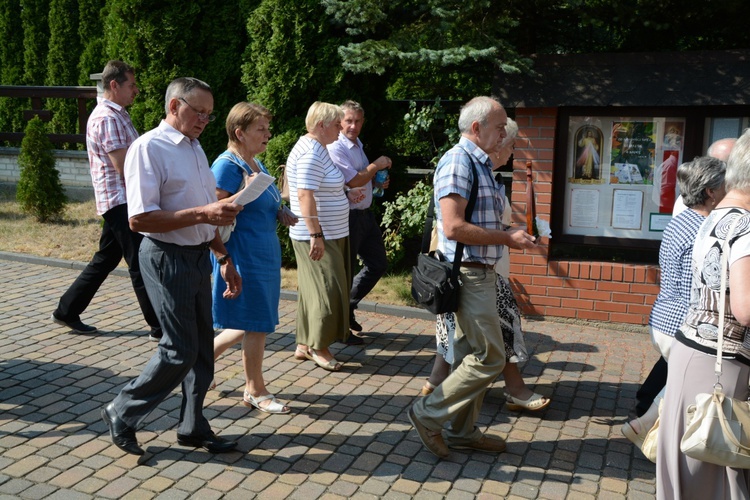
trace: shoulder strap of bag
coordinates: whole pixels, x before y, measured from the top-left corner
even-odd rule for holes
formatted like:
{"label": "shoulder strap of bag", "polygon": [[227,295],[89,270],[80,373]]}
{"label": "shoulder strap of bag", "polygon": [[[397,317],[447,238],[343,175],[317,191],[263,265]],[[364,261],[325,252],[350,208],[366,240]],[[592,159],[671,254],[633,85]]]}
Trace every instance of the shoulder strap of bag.
{"label": "shoulder strap of bag", "polygon": [[721,274],[720,285],[719,311],[719,317],[717,337],[717,357],[715,365],[715,373],[717,377],[717,386],[720,385],[720,379],[722,372],[722,364],[723,342],[725,319],[725,308],[728,267],[728,254],[730,250],[730,242],[732,237],[739,222],[744,215],[740,212],[729,228],[726,238],[722,245],[721,265],[720,270]]}
{"label": "shoulder strap of bag", "polygon": [[[430,200],[423,231],[422,247],[421,250],[425,254],[429,252],[429,248],[434,220],[434,193]],[[465,220],[469,221],[473,212],[478,193],[478,173],[473,159],[470,154],[468,156],[470,161],[474,180],[472,184],[470,195],[465,212]],[[459,257],[453,261],[458,260],[459,266],[455,266],[454,274],[458,273],[458,268],[460,265],[460,258],[462,255],[464,244],[457,241],[456,251],[455,255]]]}
{"label": "shoulder strap of bag", "polygon": [[244,175],[250,176],[253,173],[248,170],[249,166],[247,168],[241,163],[235,160],[230,154],[226,153],[223,153],[216,159],[220,158],[227,159],[227,160],[241,168],[243,172],[243,181],[244,179]]}

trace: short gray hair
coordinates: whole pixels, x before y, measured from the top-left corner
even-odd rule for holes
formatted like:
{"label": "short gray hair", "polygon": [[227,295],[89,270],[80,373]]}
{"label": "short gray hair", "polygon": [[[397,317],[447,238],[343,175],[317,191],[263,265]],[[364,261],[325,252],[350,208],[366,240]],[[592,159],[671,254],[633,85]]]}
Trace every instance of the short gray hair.
{"label": "short gray hair", "polygon": [[729,157],[727,166],[726,183],[727,190],[734,189],[750,194],[750,129],[746,129],[736,142]]}
{"label": "short gray hair", "polygon": [[480,96],[471,99],[461,108],[458,122],[459,132],[464,133],[471,132],[471,126],[473,122],[477,122],[482,126],[486,125],[489,115],[498,107],[503,108],[498,100],[494,98],[486,96]]}
{"label": "short gray hair", "polygon": [[519,132],[519,128],[516,121],[509,117],[508,116],[507,123],[505,129],[507,135],[503,140],[499,149],[507,148],[516,138]]}
{"label": "short gray hair", "polygon": [[677,182],[684,202],[687,207],[692,207],[702,205],[705,203],[708,197],[706,190],[719,188],[724,182],[727,169],[726,163],[716,158],[704,156],[682,164],[677,168]]}
{"label": "short gray hair", "polygon": [[165,99],[165,111],[168,116],[169,112],[169,104],[172,99],[184,98],[191,94],[196,89],[205,90],[213,95],[211,87],[203,81],[192,77],[181,77],[172,81],[167,88]]}
{"label": "short gray hair", "polygon": [[345,111],[361,112],[364,116],[365,111],[361,104],[353,100],[346,100],[339,106]]}

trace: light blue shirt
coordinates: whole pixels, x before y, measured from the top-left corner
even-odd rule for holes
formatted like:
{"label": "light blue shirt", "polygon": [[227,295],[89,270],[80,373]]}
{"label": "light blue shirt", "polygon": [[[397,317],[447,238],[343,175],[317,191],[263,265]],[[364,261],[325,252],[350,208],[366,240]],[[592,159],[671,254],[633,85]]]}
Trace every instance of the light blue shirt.
{"label": "light blue shirt", "polygon": [[[327,146],[328,151],[331,158],[335,164],[341,171],[347,183],[361,171],[367,168],[370,163],[363,150],[362,142],[358,138],[354,143],[341,132],[337,140]],[[364,210],[370,207],[372,202],[372,181],[371,181],[362,186],[365,190],[365,196],[363,200],[357,203],[353,203],[349,200],[350,209]]]}

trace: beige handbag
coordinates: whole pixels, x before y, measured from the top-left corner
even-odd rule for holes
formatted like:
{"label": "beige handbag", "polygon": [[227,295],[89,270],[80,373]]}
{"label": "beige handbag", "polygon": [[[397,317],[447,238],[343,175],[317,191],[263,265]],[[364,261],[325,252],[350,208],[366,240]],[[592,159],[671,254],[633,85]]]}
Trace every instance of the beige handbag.
{"label": "beige handbag", "polygon": [[715,369],[717,380],[712,394],[703,393],[696,396],[696,403],[688,407],[686,414],[686,429],[680,444],[681,451],[691,458],[721,466],[737,468],[750,469],[750,402],[727,397],[722,391],[721,385],[723,337],[725,319],[727,266],[729,248],[728,244],[742,215],[739,215],[731,226],[723,246],[720,271],[721,275],[719,307],[719,320],[717,340],[717,351]]}
{"label": "beige handbag", "polygon": [[290,197],[288,179],[286,167],[285,165],[279,165],[279,177],[277,186],[279,191],[281,195],[282,200],[286,201],[290,201]]}
{"label": "beige handbag", "polygon": [[659,416],[652,427],[647,433],[641,446],[641,451],[647,459],[656,464],[656,456],[658,432],[660,421],[660,417],[663,399],[659,404]]}

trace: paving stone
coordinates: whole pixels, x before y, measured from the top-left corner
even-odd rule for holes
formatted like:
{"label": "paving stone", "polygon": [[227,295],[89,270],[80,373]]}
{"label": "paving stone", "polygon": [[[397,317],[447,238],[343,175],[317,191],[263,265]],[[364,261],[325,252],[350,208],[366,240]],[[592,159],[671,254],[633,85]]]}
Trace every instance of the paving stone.
{"label": "paving stone", "polygon": [[637,388],[657,358],[646,333],[542,321],[525,320],[526,342],[532,358],[520,367],[528,385],[553,399],[544,413],[510,412],[503,406],[504,382],[494,383],[487,394],[478,421],[481,431],[508,438],[508,451],[500,455],[456,451],[446,460],[440,460],[424,448],[405,415],[429,373],[434,355],[434,321],[386,316],[363,310],[358,314],[368,337],[366,349],[335,346],[338,357],[346,362],[347,370],[333,374],[293,360],[296,302],[281,300],[278,332],[267,336],[264,376],[270,389],[294,407],[292,415],[270,415],[248,410],[240,402],[243,381],[240,347],[234,347],[216,363],[219,390],[208,393],[204,413],[218,432],[238,438],[243,452],[218,455],[176,445],[175,431],[182,400],[178,389],[151,414],[137,435],[149,452],[141,458],[128,455],[112,445],[98,412],[128,380],[139,375],[156,345],[144,340],[146,330],[127,276],[113,275],[104,283],[86,313],[105,334],[94,336],[75,335],[49,324],[51,306],[75,278],[79,270],[4,260],[0,251],[0,283],[10,290],[40,290],[35,295],[19,291],[6,293],[0,306],[0,352],[13,352],[13,359],[0,361],[0,498],[248,498],[451,498],[635,498],[654,498],[656,470],[620,436],[618,427],[632,409]]}

